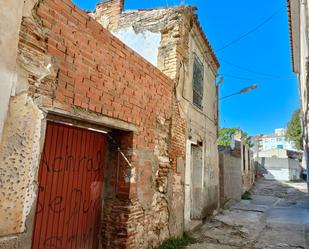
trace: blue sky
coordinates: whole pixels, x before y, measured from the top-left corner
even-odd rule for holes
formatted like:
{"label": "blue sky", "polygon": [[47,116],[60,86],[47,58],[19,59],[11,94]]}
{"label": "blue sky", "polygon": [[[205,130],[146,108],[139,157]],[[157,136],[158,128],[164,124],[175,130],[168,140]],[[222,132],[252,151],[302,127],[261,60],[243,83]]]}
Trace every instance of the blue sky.
{"label": "blue sky", "polygon": [[[291,61],[287,15],[286,8],[283,8],[281,12],[260,29],[227,49],[216,53],[221,64],[220,73],[226,77],[221,89],[221,97],[253,84],[260,84],[257,90],[221,101],[220,105],[221,127],[240,127],[251,135],[263,133],[272,133],[275,128],[285,127],[293,111],[299,106],[297,80],[291,69]],[[198,6],[198,16],[203,28],[215,51],[256,26],[276,11],[286,4],[286,0],[239,0],[235,1],[227,0],[185,0],[186,4]],[[148,1],[126,0],[125,9],[147,8],[179,4],[182,0],[164,0]],[[98,0],[72,0],[83,9],[93,10]],[[252,73],[233,66],[225,61],[230,62],[244,69],[249,69]]]}

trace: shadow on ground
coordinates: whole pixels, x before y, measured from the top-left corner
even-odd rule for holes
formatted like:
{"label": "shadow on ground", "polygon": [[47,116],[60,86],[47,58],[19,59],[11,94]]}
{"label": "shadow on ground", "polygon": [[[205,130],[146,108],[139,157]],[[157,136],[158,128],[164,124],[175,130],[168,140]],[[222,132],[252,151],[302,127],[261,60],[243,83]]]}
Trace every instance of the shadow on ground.
{"label": "shadow on ground", "polygon": [[193,237],[197,239],[197,243],[187,247],[187,249],[271,249],[309,249],[309,199],[306,182],[294,183],[289,182],[285,183],[272,180],[259,179],[252,190],[252,200],[243,200],[237,203],[227,210],[224,210],[218,215],[206,222],[197,230],[193,233]]}

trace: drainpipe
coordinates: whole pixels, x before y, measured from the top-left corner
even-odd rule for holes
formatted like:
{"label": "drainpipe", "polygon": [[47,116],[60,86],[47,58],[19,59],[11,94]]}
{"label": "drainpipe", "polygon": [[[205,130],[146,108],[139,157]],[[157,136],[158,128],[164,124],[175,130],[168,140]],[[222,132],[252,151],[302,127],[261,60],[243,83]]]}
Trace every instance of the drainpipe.
{"label": "drainpipe", "polygon": [[217,109],[216,107],[217,111],[216,109],[217,113],[217,139],[219,135],[219,104],[220,100],[219,95],[220,86],[222,85],[224,81],[224,77],[222,76],[219,81],[216,85],[216,105]]}

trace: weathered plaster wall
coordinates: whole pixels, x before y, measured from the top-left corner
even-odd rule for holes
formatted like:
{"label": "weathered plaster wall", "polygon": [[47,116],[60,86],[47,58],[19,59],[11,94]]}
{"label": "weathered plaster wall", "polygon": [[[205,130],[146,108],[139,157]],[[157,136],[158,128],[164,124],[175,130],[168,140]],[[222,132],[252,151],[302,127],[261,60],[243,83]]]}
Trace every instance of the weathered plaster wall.
{"label": "weathered plaster wall", "polygon": [[[36,178],[39,155],[44,141],[45,122],[44,113],[52,113],[92,123],[130,131],[115,131],[114,137],[119,140],[121,148],[132,164],[130,169],[123,159],[120,163],[121,173],[117,182],[115,178],[117,164],[115,156],[115,146],[110,146],[109,177],[106,181],[108,188],[105,194],[102,226],[102,241],[105,246],[112,248],[151,248],[170,236],[182,235],[183,229],[183,221],[181,217],[183,204],[183,192],[182,177],[184,156],[185,125],[173,95],[174,82],[122,43],[68,0],[42,0],[35,7],[33,2],[25,7],[19,36],[16,95],[11,101],[3,135],[4,140],[0,147],[0,156],[5,159],[0,162],[0,183],[2,187],[0,213],[2,238],[0,248],[31,248],[31,232],[35,207]],[[26,232],[28,237],[27,244],[20,243]],[[5,236],[14,234],[13,238]],[[29,217],[30,209],[33,216]],[[25,223],[28,228],[25,232]]]}
{"label": "weathered plaster wall", "polygon": [[[2,20],[0,30],[3,32],[0,44],[2,56],[0,67],[4,70],[0,70],[1,80],[1,110],[1,122],[0,132],[2,135],[2,141],[0,138],[0,187],[1,191],[0,202],[0,248],[26,248],[31,246],[31,219],[33,219],[33,207],[35,202],[36,192],[36,174],[44,131],[43,113],[38,107],[33,99],[28,96],[28,80],[25,76],[25,71],[17,56],[18,52],[19,33],[21,28],[22,16],[29,16],[36,0],[28,0],[26,1],[5,1],[0,11],[2,15]],[[37,70],[38,74],[43,71]]]}
{"label": "weathered plaster wall", "polygon": [[[220,157],[219,163],[220,167],[220,206],[223,207],[230,200],[234,201],[240,199],[242,195],[245,191],[250,191],[255,181],[255,165],[253,159],[253,154],[248,145],[244,144],[244,143],[241,139],[242,134],[235,134],[235,144],[233,149],[229,148],[224,148],[219,145]],[[232,204],[233,202],[228,203]]]}
{"label": "weathered plaster wall", "polygon": [[0,76],[1,74],[0,84],[0,142],[2,135],[2,131],[7,113],[11,94],[14,95],[14,91],[16,63],[18,37],[24,4],[24,1],[20,0],[5,0],[1,2],[0,15],[1,15],[0,30],[0,51],[1,55],[0,66]]}
{"label": "weathered plaster wall", "polygon": [[[303,163],[309,171],[309,105],[308,106],[309,94],[308,90],[309,82],[309,64],[308,60],[309,48],[309,29],[308,31],[309,24],[308,20],[309,12],[309,2],[306,0],[301,1],[293,0],[288,0],[287,3],[288,6],[291,43],[293,70],[297,75],[298,79],[300,102],[303,138],[303,142],[304,156]],[[309,190],[309,178],[307,184]]]}
{"label": "weathered plaster wall", "polygon": [[[179,63],[177,52],[177,46],[180,39],[180,24],[183,14],[183,8],[179,7],[173,8],[163,8],[147,10],[129,11],[122,12],[118,17],[119,21],[117,27],[110,28],[117,36],[119,32],[126,34],[118,37],[124,42],[130,44],[129,38],[135,34],[136,39],[142,36],[147,45],[143,44],[138,48],[138,52],[141,53],[148,50],[148,43],[152,44],[151,47],[157,52],[158,49],[157,59],[151,58],[151,60],[147,54],[143,54],[144,57],[150,61],[155,61],[158,68],[172,79],[176,79],[177,75],[177,67]],[[92,14],[98,22],[104,26],[104,22],[100,21],[100,9],[96,8],[95,12]],[[156,40],[160,35],[159,47],[156,42],[154,45],[150,38],[156,35]],[[134,34],[131,32],[126,35],[127,29],[134,30]],[[117,0],[113,2],[116,4]]]}
{"label": "weathered plaster wall", "polygon": [[242,190],[241,158],[233,156],[228,152],[223,151],[220,155],[220,171],[221,169],[223,173],[222,180],[222,184],[220,187],[224,188],[222,190],[223,196],[221,196],[221,204],[222,208],[227,202],[231,201],[238,201],[240,200],[243,193]]}
{"label": "weathered plaster wall", "polygon": [[299,162],[297,160],[288,158],[266,158],[262,157],[259,159],[259,163],[267,170],[267,174],[265,176],[266,179],[272,179],[284,181],[297,180],[301,179],[300,178],[301,170]]}
{"label": "weathered plaster wall", "polygon": [[[309,11],[309,4],[307,0],[304,0],[302,4],[299,1],[300,7],[300,38],[299,36],[300,42],[300,70],[298,78],[300,91],[301,105],[303,126],[304,155],[306,162],[307,166],[307,170],[309,170],[309,88],[309,63],[308,59],[309,51],[309,33],[308,29],[309,25],[308,21]],[[308,182],[308,190],[309,188],[309,179]]]}
{"label": "weathered plaster wall", "polygon": [[259,157],[275,157],[284,158],[288,158],[287,151],[288,150],[280,149],[274,149],[270,150],[264,151],[259,151]]}
{"label": "weathered plaster wall", "polygon": [[245,191],[249,191],[252,187],[254,183],[255,179],[255,168],[253,158],[253,154],[248,145],[244,144],[244,142],[241,142],[241,158],[242,156],[241,164],[242,176],[243,194]]}
{"label": "weathered plaster wall", "polygon": [[[157,67],[168,76],[177,82],[176,92],[178,107],[181,115],[186,121],[187,130],[185,131],[187,143],[202,143],[203,153],[202,168],[201,203],[201,216],[204,217],[213,211],[217,207],[219,194],[218,190],[219,182],[218,156],[216,143],[217,141],[217,113],[216,106],[217,96],[215,83],[218,65],[210,46],[203,33],[198,23],[192,7],[173,7],[169,8],[163,8],[146,10],[128,11],[123,12],[119,15],[118,26],[112,29],[115,34],[121,33],[123,35],[118,37],[126,43],[131,44],[132,36],[138,37],[143,36],[146,41],[152,38],[143,34],[151,33],[154,34],[161,34],[160,43],[157,60]],[[204,81],[204,95],[203,110],[200,110],[192,104],[193,57],[196,53],[203,62],[205,70]],[[186,186],[192,186],[191,171],[191,144],[185,149],[187,150],[186,171]],[[188,220],[190,216],[191,202],[190,189],[186,189],[186,204],[185,219]],[[143,53],[148,49],[148,45],[138,44],[142,46],[137,50]],[[100,10],[96,10],[93,15],[103,26],[103,24],[98,16]],[[145,53],[144,55],[147,60],[153,61],[153,54],[150,59]],[[156,45],[152,47],[156,50]]]}
{"label": "weathered plaster wall", "polygon": [[35,199],[35,180],[40,152],[41,122],[43,116],[37,107],[33,102],[32,98],[28,97],[25,93],[13,97],[10,103],[8,115],[4,128],[3,139],[0,149],[0,156],[2,159],[0,163],[0,168],[1,172],[0,179],[1,184],[0,217],[0,234],[3,236],[24,232],[26,228],[25,223]]}
{"label": "weathered plaster wall", "polygon": [[[189,19],[184,24],[186,30],[191,31],[184,37],[187,37],[186,46],[182,45],[182,49],[187,52],[180,53],[187,56],[183,56],[179,74],[179,85],[177,90],[180,101],[181,108],[188,121],[188,133],[187,138],[189,143],[199,144],[200,142],[203,146],[203,175],[202,179],[203,183],[201,196],[202,200],[202,217],[204,217],[212,212],[217,206],[219,199],[219,174],[217,144],[217,133],[216,100],[217,102],[215,81],[217,72],[208,55],[204,53],[207,48],[196,25],[189,29]],[[197,55],[204,65],[204,90],[203,111],[192,104],[193,100],[193,64],[195,55]],[[192,196],[187,190],[186,199],[186,213],[192,212],[189,209]],[[187,166],[187,170],[192,172],[192,163],[189,162],[195,158],[188,159],[186,164],[191,166],[191,170]],[[193,179],[188,181],[194,181],[199,179]],[[187,150],[191,149],[187,147]]]}

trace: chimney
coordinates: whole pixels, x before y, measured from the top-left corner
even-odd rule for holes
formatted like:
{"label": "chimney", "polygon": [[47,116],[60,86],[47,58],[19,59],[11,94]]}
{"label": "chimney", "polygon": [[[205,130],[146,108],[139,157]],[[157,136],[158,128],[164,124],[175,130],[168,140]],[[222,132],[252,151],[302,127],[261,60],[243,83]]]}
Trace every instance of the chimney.
{"label": "chimney", "polygon": [[113,31],[117,29],[120,16],[124,9],[124,0],[103,0],[102,2],[97,4],[96,7],[94,15],[95,19],[100,23],[107,29],[111,31]]}

